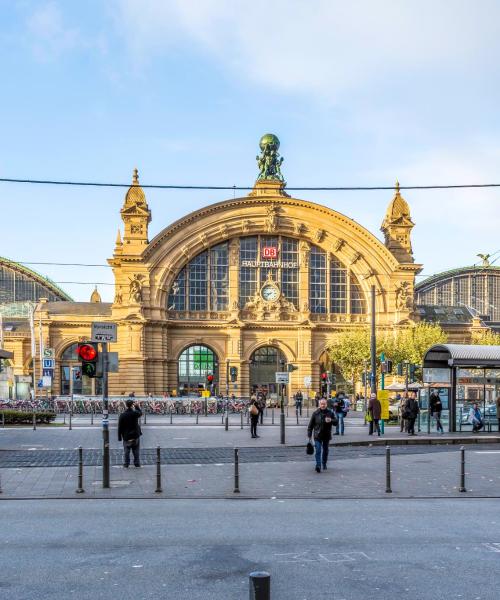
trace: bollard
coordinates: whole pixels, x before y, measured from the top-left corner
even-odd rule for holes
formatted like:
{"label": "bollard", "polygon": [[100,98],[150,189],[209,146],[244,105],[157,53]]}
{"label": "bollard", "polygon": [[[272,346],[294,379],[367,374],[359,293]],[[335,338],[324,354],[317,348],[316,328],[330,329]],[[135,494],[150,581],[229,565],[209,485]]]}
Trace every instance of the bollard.
{"label": "bollard", "polygon": [[274,405],[272,408],[272,425],[274,425]]}
{"label": "bollard", "polygon": [[240,428],[243,429],[243,412],[240,412],[241,422]]}
{"label": "bollard", "polygon": [[229,425],[229,415],[228,411],[226,411],[225,420],[225,431],[228,431]]}
{"label": "bollard", "polygon": [[390,446],[386,446],[386,493],[392,493],[391,484],[391,451]]}
{"label": "bollard", "polygon": [[63,423],[65,426],[66,422],[66,410],[63,414]]}
{"label": "bollard", "polygon": [[299,425],[299,413],[297,409],[296,412],[296,424]]}
{"label": "bollard", "polygon": [[83,450],[81,446],[78,449],[79,458],[78,459],[78,488],[76,489],[76,493],[81,494],[79,493],[84,493],[83,484]]}
{"label": "bollard", "polygon": [[306,417],[309,418],[309,403],[306,408]]}
{"label": "bollard", "polygon": [[72,430],[72,406],[70,406],[69,417],[69,430]]}
{"label": "bollard", "polygon": [[36,428],[36,416],[35,412],[33,412],[33,416],[32,420],[33,424],[33,429],[35,432]]}
{"label": "bollard", "polygon": [[286,410],[286,417],[290,416],[289,415],[289,408],[287,403]]}
{"label": "bollard", "polygon": [[263,572],[254,572],[250,573],[249,578],[249,600],[270,600],[270,574],[266,572],[262,571]]}
{"label": "bollard", "polygon": [[233,492],[236,493],[240,493],[239,484],[239,450],[238,448],[234,448],[234,488]]}
{"label": "bollard", "polygon": [[156,469],[156,488],[155,493],[162,493],[161,478],[161,449],[159,445],[157,448]]}
{"label": "bollard", "polygon": [[91,425],[95,424],[94,423],[94,417],[95,407],[93,403],[91,406]]}
{"label": "bollard", "polygon": [[224,410],[221,415],[221,424],[224,424],[224,414],[225,416]]}
{"label": "bollard", "polygon": [[460,483],[459,492],[465,492],[467,491],[465,485],[465,448],[463,445],[460,449],[461,457],[461,464]]}
{"label": "bollard", "polygon": [[174,423],[173,422],[173,418],[172,414],[173,416],[172,406],[170,409],[170,424]]}
{"label": "bollard", "polygon": [[144,409],[144,419],[143,424],[146,425],[147,423],[147,406],[145,402]]}
{"label": "bollard", "polygon": [[196,425],[200,424],[199,423],[199,415],[200,414],[196,413]]}
{"label": "bollard", "polygon": [[2,428],[5,428],[5,415],[3,411],[2,412]]}

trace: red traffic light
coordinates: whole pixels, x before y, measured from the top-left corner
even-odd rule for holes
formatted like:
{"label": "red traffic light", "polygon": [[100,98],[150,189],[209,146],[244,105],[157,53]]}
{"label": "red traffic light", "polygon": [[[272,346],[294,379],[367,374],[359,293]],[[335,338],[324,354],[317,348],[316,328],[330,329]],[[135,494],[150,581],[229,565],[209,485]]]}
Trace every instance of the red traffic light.
{"label": "red traffic light", "polygon": [[208,374],[210,375],[207,375],[207,381],[210,383],[212,383],[214,379],[214,376],[212,374]]}
{"label": "red traffic light", "polygon": [[97,356],[97,350],[93,345],[89,344],[83,344],[78,347],[77,351],[81,359],[85,361],[92,361],[96,360]]}
{"label": "red traffic light", "polygon": [[328,378],[328,374],[325,372],[324,371],[321,375],[321,379],[324,380],[326,380]]}

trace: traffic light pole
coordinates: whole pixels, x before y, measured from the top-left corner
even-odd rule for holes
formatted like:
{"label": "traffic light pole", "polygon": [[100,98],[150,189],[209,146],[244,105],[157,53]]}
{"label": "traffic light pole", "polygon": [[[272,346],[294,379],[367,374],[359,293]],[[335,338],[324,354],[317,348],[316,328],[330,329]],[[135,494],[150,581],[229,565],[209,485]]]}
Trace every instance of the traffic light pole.
{"label": "traffic light pole", "polygon": [[285,423],[284,400],[284,384],[280,384],[280,443],[285,445]]}
{"label": "traffic light pole", "polygon": [[102,484],[103,488],[110,488],[110,465],[109,432],[109,415],[108,392],[108,370],[109,366],[108,353],[108,346],[107,342],[102,342],[102,387],[103,409],[102,425],[103,437],[103,479]]}
{"label": "traffic light pole", "polygon": [[375,308],[376,310],[375,301],[375,285],[371,285],[371,331],[370,346],[371,368],[371,372],[370,383],[371,393],[376,393],[377,381],[376,372],[377,374],[376,363],[376,321]]}

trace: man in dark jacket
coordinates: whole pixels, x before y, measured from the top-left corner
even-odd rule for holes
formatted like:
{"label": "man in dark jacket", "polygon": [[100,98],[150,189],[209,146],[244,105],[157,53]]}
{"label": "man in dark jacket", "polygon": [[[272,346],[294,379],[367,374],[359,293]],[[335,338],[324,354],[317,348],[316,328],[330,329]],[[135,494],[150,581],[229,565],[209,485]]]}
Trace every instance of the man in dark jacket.
{"label": "man in dark jacket", "polygon": [[129,398],[126,402],[126,410],[120,414],[118,424],[118,440],[123,441],[124,451],[124,467],[128,468],[130,464],[130,450],[133,454],[135,467],[140,467],[140,437],[142,433],[139,420],[142,415],[141,409],[134,405],[134,400]]}
{"label": "man in dark jacket", "polygon": [[443,434],[444,430],[441,422],[442,404],[440,397],[435,390],[430,394],[429,403],[430,411],[430,415],[436,419],[437,431]]}
{"label": "man in dark jacket", "polygon": [[407,432],[408,430],[408,435],[416,435],[414,429],[415,421],[420,411],[418,402],[414,396],[410,396],[406,404],[406,415],[405,417],[407,421],[408,425]]}
{"label": "man in dark jacket", "polygon": [[369,430],[369,435],[372,435],[376,430],[379,437],[381,434],[379,423],[381,416],[381,404],[377,397],[375,393],[372,393],[368,402],[368,412],[371,418]]}
{"label": "man in dark jacket", "polygon": [[319,407],[312,415],[308,427],[308,435],[309,441],[314,436],[315,450],[316,472],[320,473],[323,465],[323,470],[327,470],[327,465],[329,450],[329,443],[332,437],[332,426],[337,424],[337,420],[333,411],[328,408],[326,399],[322,398],[319,402]]}

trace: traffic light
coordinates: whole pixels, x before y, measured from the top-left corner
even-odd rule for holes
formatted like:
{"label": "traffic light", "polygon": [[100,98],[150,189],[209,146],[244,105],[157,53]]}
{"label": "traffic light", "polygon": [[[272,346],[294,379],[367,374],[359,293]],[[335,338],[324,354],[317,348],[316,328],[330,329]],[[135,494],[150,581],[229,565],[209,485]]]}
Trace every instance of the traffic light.
{"label": "traffic light", "polygon": [[403,363],[398,363],[397,366],[397,375],[399,376],[403,376]]}
{"label": "traffic light", "polygon": [[419,365],[411,364],[409,366],[409,381],[410,383],[414,383],[416,380],[416,370],[418,366]]}
{"label": "traffic light", "polygon": [[237,381],[238,373],[238,368],[233,366],[234,367],[230,367],[230,378],[233,383]]}
{"label": "traffic light", "polygon": [[77,354],[79,357],[81,364],[81,374],[93,379],[97,376],[98,348],[97,343],[89,342],[84,342],[82,343],[78,343],[77,350]]}
{"label": "traffic light", "polygon": [[392,360],[386,360],[386,373],[391,374],[393,369],[393,364]]}
{"label": "traffic light", "polygon": [[212,385],[212,384],[214,380],[214,375],[212,374],[208,374],[206,378],[207,380],[208,385]]}
{"label": "traffic light", "polygon": [[287,367],[287,371],[290,372],[292,372],[298,369],[298,367],[297,366],[290,363],[288,363]]}

